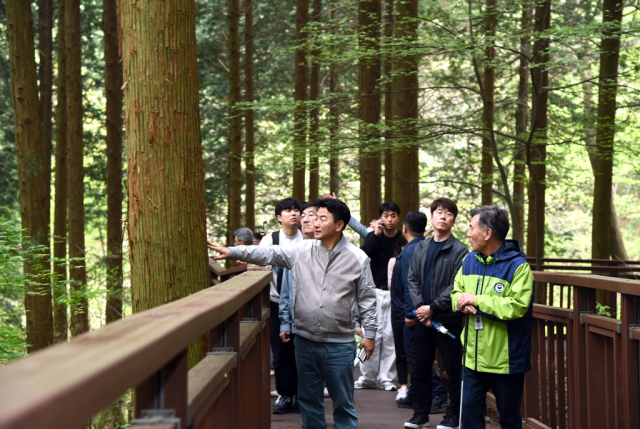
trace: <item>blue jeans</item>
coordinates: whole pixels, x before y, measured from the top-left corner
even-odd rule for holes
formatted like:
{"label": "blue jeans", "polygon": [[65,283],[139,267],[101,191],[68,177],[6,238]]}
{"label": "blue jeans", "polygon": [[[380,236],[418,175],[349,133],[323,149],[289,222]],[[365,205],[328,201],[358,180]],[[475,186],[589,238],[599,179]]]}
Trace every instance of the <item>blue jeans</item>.
{"label": "blue jeans", "polygon": [[465,367],[462,406],[462,415],[461,428],[466,429],[485,429],[484,415],[486,408],[486,394],[490,387],[496,399],[496,403],[500,417],[500,425],[502,429],[522,429],[520,410],[524,384],[524,374],[502,374],[479,372]]}
{"label": "blue jeans", "polygon": [[334,406],[333,417],[336,429],[356,429],[358,421],[354,403],[354,385],[353,364],[355,353],[355,341],[347,343],[338,343],[316,342],[296,335],[295,340],[295,351],[298,373],[298,398],[304,429],[326,429],[323,388],[325,383]]}

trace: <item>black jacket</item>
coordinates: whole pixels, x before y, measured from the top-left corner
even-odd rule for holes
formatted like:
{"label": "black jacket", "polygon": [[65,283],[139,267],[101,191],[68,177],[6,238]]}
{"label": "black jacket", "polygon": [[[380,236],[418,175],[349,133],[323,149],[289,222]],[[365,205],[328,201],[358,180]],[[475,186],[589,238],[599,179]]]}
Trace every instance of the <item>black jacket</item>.
{"label": "black jacket", "polygon": [[364,243],[361,248],[370,258],[370,264],[373,277],[376,288],[388,290],[388,264],[395,251],[398,242],[402,235],[401,231],[397,231],[396,235],[392,237],[387,237],[383,232],[378,237],[374,232],[370,232],[367,236]]}
{"label": "black jacket", "polygon": [[[468,251],[465,245],[452,235],[451,235],[442,249],[437,256],[431,273],[430,306],[434,314],[433,319],[441,323],[461,323],[461,317],[452,311],[450,294],[454,285],[454,280]],[[414,252],[410,264],[407,285],[412,302],[415,310],[426,303],[423,298],[424,273],[426,256],[429,246],[433,241],[432,237],[419,243]]]}

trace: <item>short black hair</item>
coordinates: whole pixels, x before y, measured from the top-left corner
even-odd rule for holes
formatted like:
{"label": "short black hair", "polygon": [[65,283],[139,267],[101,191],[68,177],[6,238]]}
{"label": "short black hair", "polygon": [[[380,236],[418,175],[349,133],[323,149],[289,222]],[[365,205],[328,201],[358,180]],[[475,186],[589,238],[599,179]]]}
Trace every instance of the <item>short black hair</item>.
{"label": "short black hair", "polygon": [[420,236],[424,235],[426,228],[427,222],[427,218],[425,214],[418,211],[409,211],[406,215],[402,224],[406,225],[410,233],[414,236]]}
{"label": "short black hair", "polygon": [[342,201],[338,199],[328,198],[324,198],[320,199],[316,202],[316,207],[321,208],[325,208],[332,214],[334,222],[336,223],[340,221],[344,221],[344,226],[342,232],[349,222],[351,218],[350,210],[346,204]]}
{"label": "short black hair", "polygon": [[396,247],[394,251],[393,257],[396,258],[399,256],[404,247],[408,244],[407,239],[402,235],[401,235],[397,243]]}
{"label": "short black hair", "polygon": [[447,198],[441,197],[443,198],[439,198],[432,202],[430,209],[432,215],[439,208],[437,207],[442,207],[454,214],[454,219],[457,218],[458,212],[458,208],[454,201]]}
{"label": "short black hair", "polygon": [[276,217],[280,215],[281,215],[282,211],[292,209],[296,209],[300,212],[300,205],[296,199],[292,198],[286,198],[277,203],[275,207],[275,211]]}
{"label": "short black hair", "polygon": [[318,207],[318,201],[312,202],[314,201],[310,201],[303,204],[301,206],[300,212],[302,212],[306,210],[310,207]]}
{"label": "short black hair", "polygon": [[263,234],[260,232],[254,232],[253,234],[253,238],[259,240],[257,241],[261,241],[263,237]]}
{"label": "short black hair", "polygon": [[474,208],[469,212],[472,218],[479,214],[478,223],[483,229],[491,229],[494,236],[500,241],[504,241],[510,228],[509,215],[506,210],[495,206],[485,205]]}
{"label": "short black hair", "polygon": [[391,201],[388,202],[386,202],[381,205],[379,211],[379,215],[382,215],[384,211],[393,211],[397,213],[399,216],[401,212],[399,207],[395,202]]}

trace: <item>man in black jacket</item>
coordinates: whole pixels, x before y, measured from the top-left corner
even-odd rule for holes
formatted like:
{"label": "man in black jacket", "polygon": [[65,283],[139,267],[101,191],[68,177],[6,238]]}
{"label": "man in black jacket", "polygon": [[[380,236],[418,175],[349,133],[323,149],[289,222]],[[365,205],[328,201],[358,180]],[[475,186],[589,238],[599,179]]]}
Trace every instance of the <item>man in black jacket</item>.
{"label": "man in black jacket", "polygon": [[456,204],[447,198],[441,198],[434,201],[431,206],[431,223],[434,229],[433,237],[423,241],[416,247],[410,265],[407,286],[411,299],[406,310],[410,313],[415,309],[417,318],[421,323],[416,323],[414,335],[414,344],[416,359],[416,371],[414,407],[414,415],[404,426],[410,428],[427,428],[432,402],[431,369],[435,358],[436,347],[440,351],[449,379],[450,404],[447,409],[444,420],[438,425],[436,429],[452,429],[458,427],[460,404],[461,346],[459,339],[443,335],[432,328],[432,322],[437,321],[443,325],[458,338],[462,330],[462,318],[452,311],[450,294],[453,287],[454,279],[468,250],[451,232],[458,212]]}

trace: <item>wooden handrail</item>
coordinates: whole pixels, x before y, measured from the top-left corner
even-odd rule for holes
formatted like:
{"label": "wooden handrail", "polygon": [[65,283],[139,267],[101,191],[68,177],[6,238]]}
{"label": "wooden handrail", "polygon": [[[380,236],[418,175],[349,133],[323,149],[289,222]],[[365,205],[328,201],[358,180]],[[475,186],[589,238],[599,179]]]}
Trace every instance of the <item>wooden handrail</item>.
{"label": "wooden handrail", "polygon": [[594,275],[561,273],[540,271],[533,271],[535,281],[543,283],[548,283],[560,285],[566,285],[579,286],[591,289],[602,290],[636,296],[640,296],[640,281],[621,278]]}
{"label": "wooden handrail", "polygon": [[[594,263],[612,265],[640,265],[640,261],[624,260],[597,259],[585,259],[563,258],[542,258],[543,264],[547,262],[556,262],[593,264]],[[535,262],[536,258],[534,257],[527,257],[528,262]]]}
{"label": "wooden handrail", "polygon": [[97,412],[121,396],[126,390],[143,382],[187,348],[193,341],[222,323],[263,290],[271,280],[271,272],[257,271],[245,273],[215,287],[209,288],[177,301],[131,316],[108,325],[99,330],[78,336],[69,342],[52,346],[23,359],[0,368],[0,428],[12,428],[79,427]]}

